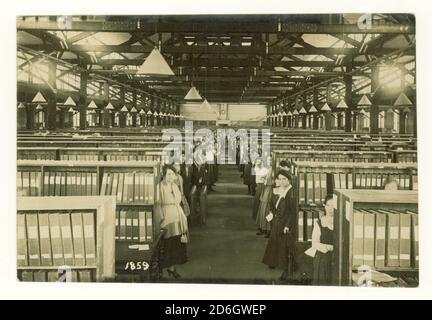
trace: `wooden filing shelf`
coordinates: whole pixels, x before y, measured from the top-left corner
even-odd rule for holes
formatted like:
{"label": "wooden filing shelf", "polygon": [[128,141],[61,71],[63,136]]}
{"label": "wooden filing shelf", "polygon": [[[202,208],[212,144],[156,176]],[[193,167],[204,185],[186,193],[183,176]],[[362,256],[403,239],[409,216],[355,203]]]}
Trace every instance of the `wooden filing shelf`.
{"label": "wooden filing shelf", "polygon": [[[154,174],[155,181],[159,181],[160,163],[158,162],[126,161],[128,162],[114,161],[67,161],[37,160],[17,160],[17,171],[35,171],[41,173],[41,178],[39,182],[39,196],[43,195],[44,189],[43,191],[44,185],[43,180],[44,172],[49,171],[49,172],[54,171],[55,172],[60,171],[64,172],[83,171],[83,170],[97,174],[97,194],[100,194],[103,175],[106,172],[118,171],[125,172],[132,172],[136,170],[151,170]],[[154,194],[157,195],[156,189],[155,190]],[[157,183],[154,183],[155,187],[156,188]]]}
{"label": "wooden filing shelf", "polygon": [[[94,140],[90,141],[86,139],[69,140],[65,140],[47,141],[42,139],[36,140],[17,141],[18,147],[32,147],[36,146],[41,147],[89,147],[97,148],[106,147],[116,148],[139,147],[148,147],[159,148],[164,147],[169,143],[164,141],[159,142],[149,141],[110,141],[102,139],[103,140]],[[179,145],[182,146],[182,144]]]}
{"label": "wooden filing shelf", "polygon": [[[418,195],[417,191],[393,191],[375,190],[371,192],[367,190],[351,190],[342,189],[334,191],[337,198],[334,225],[334,267],[333,280],[335,285],[351,285],[352,280],[353,262],[353,223],[349,223],[353,220],[353,212],[355,208],[372,209],[387,209],[412,210],[418,213]],[[418,272],[418,267],[380,267],[375,270],[385,272]]]}
{"label": "wooden filing shelf", "polygon": [[[301,150],[272,150],[273,158],[278,163],[282,160],[286,159],[292,161],[323,162],[323,161],[330,162],[379,162],[387,163],[391,162],[392,157],[392,153],[388,152],[374,151],[323,151]],[[331,158],[336,160],[326,160]]]}
{"label": "wooden filing shelf", "polygon": [[[96,223],[96,265],[80,266],[71,266],[71,270],[90,269],[95,270],[95,281],[104,281],[113,279],[115,275],[115,233],[114,223],[115,215],[115,198],[111,196],[87,196],[83,197],[74,197],[72,202],[70,197],[17,197],[17,211],[22,212],[47,211],[59,212],[64,211],[66,212],[74,210],[94,210],[96,213],[95,225]],[[18,266],[17,270],[57,270],[59,266]]]}
{"label": "wooden filing shelf", "polygon": [[[63,159],[66,157],[75,155],[82,156],[90,156],[94,158],[94,160],[105,161],[110,158],[110,156],[117,154],[128,155],[133,158],[136,158],[132,160],[139,161],[138,157],[147,155],[152,156],[159,156],[162,160],[163,148],[105,148],[83,147],[66,148],[44,147],[17,147],[18,160],[48,160],[71,161],[78,161],[76,160]],[[48,155],[47,157],[40,155]]]}

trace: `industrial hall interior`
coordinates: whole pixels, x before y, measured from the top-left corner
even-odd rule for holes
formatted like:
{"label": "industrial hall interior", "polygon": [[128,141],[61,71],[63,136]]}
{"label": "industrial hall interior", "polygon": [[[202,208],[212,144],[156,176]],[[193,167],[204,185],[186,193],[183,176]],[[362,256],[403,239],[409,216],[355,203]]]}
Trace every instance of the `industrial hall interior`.
{"label": "industrial hall interior", "polygon": [[419,287],[419,267],[415,16],[408,14],[357,14],[54,16],[16,16],[17,99],[16,222],[16,281],[59,282],[189,283],[377,287]]}

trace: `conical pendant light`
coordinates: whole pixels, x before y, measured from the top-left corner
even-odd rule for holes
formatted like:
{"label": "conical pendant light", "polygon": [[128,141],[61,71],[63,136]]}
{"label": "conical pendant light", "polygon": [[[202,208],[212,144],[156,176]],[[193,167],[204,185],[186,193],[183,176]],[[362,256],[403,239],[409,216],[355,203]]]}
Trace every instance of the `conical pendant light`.
{"label": "conical pendant light", "polygon": [[74,107],[70,107],[68,110],[68,113],[73,113],[76,111],[72,108]]}
{"label": "conical pendant light", "polygon": [[203,109],[211,110],[212,108],[212,107],[208,101],[206,100],[208,99],[204,99],[204,100],[200,107]]}
{"label": "conical pendant light", "polygon": [[48,102],[46,100],[40,91],[35,95],[35,96],[32,101],[33,103],[40,104]]}
{"label": "conical pendant light", "polygon": [[16,108],[21,109],[25,109],[25,107],[23,103],[19,103],[18,107]]}
{"label": "conical pendant light", "polygon": [[363,115],[366,115],[366,111],[363,109],[359,112]]}
{"label": "conical pendant light", "polygon": [[142,108],[139,112],[140,115],[146,114],[144,110]]}
{"label": "conical pendant light", "polygon": [[282,116],[282,112],[280,110],[277,115],[280,116]]}
{"label": "conical pendant light", "polygon": [[76,105],[75,101],[69,96],[63,104],[65,106],[71,107],[75,107]]}
{"label": "conical pendant light", "polygon": [[288,111],[287,116],[292,116],[293,115],[291,111]]}
{"label": "conical pendant light", "polygon": [[315,106],[313,106],[309,109],[309,113],[317,113],[318,112]]}
{"label": "conical pendant light", "polygon": [[339,109],[348,109],[348,105],[347,107],[346,103],[344,99],[341,99],[338,104],[336,108]]}
{"label": "conical pendant light", "polygon": [[98,109],[98,108],[95,102],[92,100],[89,104],[87,108],[87,109],[91,109],[95,110],[93,109]]}
{"label": "conical pendant light", "polygon": [[287,116],[287,114],[284,110],[282,113],[282,116]]}
{"label": "conical pendant light", "polygon": [[299,115],[299,112],[296,108],[293,112],[293,115]]}
{"label": "conical pendant light", "polygon": [[299,114],[306,114],[307,112],[304,107],[302,107],[299,112]]}
{"label": "conical pendant light", "polygon": [[357,104],[357,105],[359,108],[362,107],[370,107],[372,104],[368,97],[366,96],[368,95],[363,95]]}
{"label": "conical pendant light", "polygon": [[36,108],[36,110],[43,110],[43,108],[41,104],[38,104]]}
{"label": "conical pendant light", "polygon": [[119,111],[124,112],[128,112],[129,111],[125,105],[121,108],[121,110]]}
{"label": "conical pendant light", "polygon": [[330,107],[326,102],[321,109],[321,111],[331,111],[331,108]]}
{"label": "conical pendant light", "polygon": [[137,74],[150,75],[169,76],[174,75],[174,73],[160,52],[157,48],[154,48],[144,62],[140,67]]}
{"label": "conical pendant light", "polygon": [[109,102],[105,108],[105,110],[114,110],[115,109],[113,105]]}
{"label": "conical pendant light", "polygon": [[408,98],[404,92],[402,92],[396,100],[394,104],[394,106],[398,107],[402,107],[411,106],[413,105],[409,98]]}
{"label": "conical pendant light", "polygon": [[131,107],[133,108],[129,111],[132,113],[137,113],[138,112],[136,108],[135,107]]}
{"label": "conical pendant light", "polygon": [[147,115],[153,115],[152,111],[150,109],[147,113]]}
{"label": "conical pendant light", "polygon": [[197,100],[201,101],[203,99],[196,88],[192,85],[190,89],[184,98],[186,100]]}

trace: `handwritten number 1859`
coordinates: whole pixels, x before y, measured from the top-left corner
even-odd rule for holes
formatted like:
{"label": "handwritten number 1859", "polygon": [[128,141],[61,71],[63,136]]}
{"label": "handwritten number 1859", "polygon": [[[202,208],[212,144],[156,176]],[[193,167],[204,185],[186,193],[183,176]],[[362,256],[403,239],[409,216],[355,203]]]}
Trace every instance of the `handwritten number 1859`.
{"label": "handwritten number 1859", "polygon": [[136,262],[132,261],[128,261],[125,266],[125,270],[129,270],[133,271],[137,270],[137,271],[141,270],[145,271],[149,269],[149,263],[145,261],[140,261]]}

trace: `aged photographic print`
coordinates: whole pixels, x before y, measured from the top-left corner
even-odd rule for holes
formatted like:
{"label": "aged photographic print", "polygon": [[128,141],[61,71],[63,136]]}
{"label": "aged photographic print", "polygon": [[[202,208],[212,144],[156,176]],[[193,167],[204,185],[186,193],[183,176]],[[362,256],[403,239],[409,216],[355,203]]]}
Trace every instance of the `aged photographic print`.
{"label": "aged photographic print", "polygon": [[338,14],[218,15],[16,16],[17,101],[16,236],[17,282],[45,282],[197,283],[375,287],[419,287],[419,264],[415,17],[411,14],[372,13]]}

